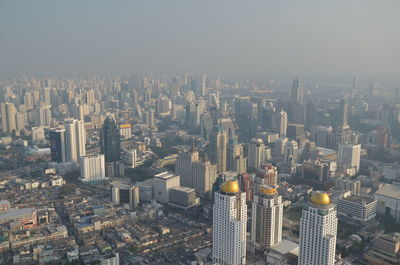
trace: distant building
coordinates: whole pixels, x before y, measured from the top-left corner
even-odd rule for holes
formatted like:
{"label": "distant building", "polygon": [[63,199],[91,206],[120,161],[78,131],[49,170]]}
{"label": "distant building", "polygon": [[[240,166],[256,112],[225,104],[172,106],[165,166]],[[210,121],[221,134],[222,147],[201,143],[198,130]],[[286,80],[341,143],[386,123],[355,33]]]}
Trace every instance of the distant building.
{"label": "distant building", "polygon": [[137,153],[136,149],[132,149],[134,150],[126,150],[123,155],[123,161],[126,167],[129,168],[135,168],[137,163]]}
{"label": "distant building", "polygon": [[158,202],[163,203],[167,203],[169,202],[170,194],[170,189],[174,187],[180,186],[180,176],[172,174],[167,172],[164,172],[159,174],[155,175],[154,180],[154,199]]}
{"label": "distant building", "polygon": [[248,167],[256,170],[260,168],[265,162],[266,161],[265,146],[262,140],[263,139],[254,139],[256,138],[252,139],[249,145],[248,156]]}
{"label": "distant building", "polygon": [[347,175],[352,176],[359,172],[360,167],[361,145],[359,144],[356,145],[352,144],[339,144],[338,157],[338,165]]}
{"label": "distant building", "polygon": [[368,251],[363,254],[363,258],[369,263],[367,264],[376,265],[387,265],[400,264],[400,236],[399,232],[394,234],[378,234],[374,236],[372,247]]}
{"label": "distant building", "polygon": [[74,161],[79,162],[80,157],[86,154],[85,144],[86,146],[86,134],[84,126],[84,122],[82,121],[72,119],[65,122],[65,134],[66,156],[66,160],[70,162],[70,161]]}
{"label": "distant building", "polygon": [[352,196],[348,196],[340,199],[337,206],[337,211],[339,216],[345,216],[353,219],[357,221],[364,222],[368,221],[376,217],[377,207],[377,200],[373,198],[368,197]]}
{"label": "distant building", "polygon": [[377,204],[378,214],[386,216],[389,215],[393,217],[396,221],[396,222],[400,222],[400,185],[387,184],[383,184],[375,193],[374,195],[377,200]]}
{"label": "distant building", "polygon": [[50,130],[49,135],[50,140],[51,158],[52,161],[61,163],[67,161],[66,158],[65,136],[65,129],[63,129],[57,128],[59,129],[54,129]]}
{"label": "distant building", "polygon": [[104,180],[105,178],[105,166],[104,155],[102,154],[97,154],[99,155],[94,155],[82,156],[80,159],[80,168],[82,181],[86,182]]}

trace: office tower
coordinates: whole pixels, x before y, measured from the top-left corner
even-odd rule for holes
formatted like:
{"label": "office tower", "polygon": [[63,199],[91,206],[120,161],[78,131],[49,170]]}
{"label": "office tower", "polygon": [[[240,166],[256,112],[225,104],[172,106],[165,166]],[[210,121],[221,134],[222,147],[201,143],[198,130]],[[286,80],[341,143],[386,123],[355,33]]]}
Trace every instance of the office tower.
{"label": "office tower", "polygon": [[100,154],[96,155],[80,156],[80,167],[81,177],[82,181],[86,182],[104,180],[105,178],[105,165],[104,156],[103,154]]}
{"label": "office tower", "polygon": [[199,158],[197,150],[192,152],[184,152],[180,153],[176,161],[175,166],[175,173],[180,176],[180,182],[182,186],[189,187],[195,189],[200,197],[211,197],[212,187],[217,177],[217,169],[216,165],[211,163],[208,161],[203,162]]}
{"label": "office tower", "polygon": [[261,111],[261,128],[271,130],[276,127],[274,123],[275,121],[274,117],[275,113],[275,109],[273,107],[269,106],[265,107],[263,107]]}
{"label": "office tower", "polygon": [[3,133],[10,133],[14,130],[16,130],[16,116],[15,118],[16,113],[16,109],[13,103],[7,102],[5,103],[1,103],[0,105],[1,109],[2,125],[2,129]]}
{"label": "office tower", "polygon": [[292,86],[292,92],[291,97],[292,95],[292,101],[291,99],[292,104],[303,104],[304,90],[302,79],[300,77],[296,77],[293,81]]}
{"label": "office tower", "polygon": [[340,103],[340,126],[343,127],[347,127],[348,125],[349,107],[348,102],[344,99],[342,99]]}
{"label": "office tower", "polygon": [[151,109],[147,111],[145,117],[146,125],[150,128],[155,127],[154,112],[154,111],[155,110]]}
{"label": "office tower", "polygon": [[305,128],[306,130],[310,130],[312,126],[316,126],[317,124],[317,108],[315,104],[311,101],[309,101],[306,106],[305,115]]}
{"label": "office tower", "polygon": [[287,114],[285,111],[281,110],[281,111],[276,113],[275,116],[275,132],[279,133],[279,136],[282,137],[286,136],[287,130],[288,119],[287,118]]}
{"label": "office tower", "polygon": [[86,143],[86,134],[83,121],[75,120],[67,120],[65,123],[65,136],[67,161],[79,161],[79,157],[86,155],[86,151],[85,147]]}
{"label": "office tower", "polygon": [[227,142],[227,135],[226,133],[220,125],[216,125],[213,130],[212,134],[210,135],[209,154],[210,160],[217,165],[217,173],[221,173],[225,171],[226,171],[227,166],[226,168]]}
{"label": "office tower", "polygon": [[305,136],[304,127],[304,125],[303,124],[293,123],[292,124],[288,124],[287,129],[287,137],[291,138],[292,139],[296,140],[300,139]]}
{"label": "office tower", "polygon": [[156,101],[156,115],[158,118],[162,118],[170,115],[170,109],[171,103],[167,96],[160,96]]}
{"label": "office tower", "polygon": [[252,204],[252,221],[250,238],[252,247],[264,251],[277,245],[282,241],[282,231],[283,209],[282,197],[278,195],[276,186],[272,186],[262,185],[258,191],[255,191]]}
{"label": "office tower", "polygon": [[263,139],[254,139],[256,138],[252,139],[249,145],[248,152],[248,167],[254,169],[259,169],[265,162],[265,156],[266,158],[265,151],[265,146],[262,140]]}
{"label": "office tower", "polygon": [[338,166],[343,169],[345,173],[351,176],[355,175],[359,170],[360,166],[361,146],[360,144],[339,144],[338,157]]}
{"label": "office tower", "polygon": [[316,146],[326,148],[331,148],[334,135],[333,137],[333,130],[331,126],[319,126],[315,128],[314,135],[315,142]]}
{"label": "office tower", "polygon": [[104,122],[102,129],[102,144],[101,146],[102,152],[105,156],[105,162],[116,162],[121,160],[121,155],[120,136],[119,129],[115,119],[110,116],[107,116]]}
{"label": "office tower", "polygon": [[234,158],[233,168],[232,170],[237,172],[238,174],[242,174],[247,172],[247,157],[239,156],[238,156]]}
{"label": "office tower", "polygon": [[246,193],[240,191],[238,182],[234,181],[227,181],[222,186],[220,191],[215,192],[214,196],[213,213],[213,263],[221,265],[244,265],[246,262],[246,236],[247,216]]}
{"label": "office tower", "polygon": [[31,92],[26,92],[24,95],[24,105],[25,105],[27,110],[32,110],[34,106],[33,101],[33,97]]}
{"label": "office tower", "polygon": [[258,169],[255,176],[253,185],[253,189],[255,192],[259,190],[261,185],[272,186],[277,186],[278,174],[278,172],[277,167],[273,166],[271,164],[269,165],[263,166],[263,168]]}
{"label": "office tower", "polygon": [[202,114],[200,119],[201,135],[205,140],[209,140],[210,138],[211,132],[212,134],[214,124],[213,119],[210,113],[211,112],[207,112]]}
{"label": "office tower", "polygon": [[61,163],[66,161],[65,139],[65,129],[63,129],[57,128],[59,129],[54,129],[50,130],[49,135],[50,140],[51,158],[52,161]]}
{"label": "office tower", "polygon": [[329,197],[325,192],[314,192],[311,197],[307,209],[302,211],[302,215],[300,221],[299,252],[298,265],[334,265],[335,263],[336,237],[338,220],[335,205],[331,204]]}

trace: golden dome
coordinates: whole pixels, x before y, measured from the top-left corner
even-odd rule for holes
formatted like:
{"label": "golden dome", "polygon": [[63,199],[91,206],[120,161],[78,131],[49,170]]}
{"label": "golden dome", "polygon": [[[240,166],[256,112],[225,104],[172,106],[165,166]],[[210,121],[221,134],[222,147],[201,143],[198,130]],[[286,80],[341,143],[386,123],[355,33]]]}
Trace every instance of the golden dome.
{"label": "golden dome", "polygon": [[226,181],[222,186],[221,190],[226,193],[236,193],[240,191],[239,185],[237,181]]}
{"label": "golden dome", "polygon": [[319,191],[317,191],[312,193],[310,200],[312,203],[322,205],[326,205],[330,204],[330,199],[327,193]]}
{"label": "golden dome", "polygon": [[276,194],[277,190],[275,186],[272,186],[262,185],[260,188],[259,192],[263,194],[269,195],[273,195]]}

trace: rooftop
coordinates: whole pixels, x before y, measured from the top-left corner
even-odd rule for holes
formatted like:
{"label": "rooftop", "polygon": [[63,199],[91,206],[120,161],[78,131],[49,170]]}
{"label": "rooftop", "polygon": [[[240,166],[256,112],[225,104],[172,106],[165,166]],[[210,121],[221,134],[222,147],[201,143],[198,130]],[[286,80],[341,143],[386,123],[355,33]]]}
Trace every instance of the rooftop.
{"label": "rooftop", "polygon": [[387,184],[383,184],[375,193],[376,195],[380,195],[393,198],[399,200],[400,200],[400,187],[399,185]]}
{"label": "rooftop", "polygon": [[175,175],[166,171],[161,173],[160,173],[156,175],[155,174],[155,178],[167,180],[168,179],[175,177]]}

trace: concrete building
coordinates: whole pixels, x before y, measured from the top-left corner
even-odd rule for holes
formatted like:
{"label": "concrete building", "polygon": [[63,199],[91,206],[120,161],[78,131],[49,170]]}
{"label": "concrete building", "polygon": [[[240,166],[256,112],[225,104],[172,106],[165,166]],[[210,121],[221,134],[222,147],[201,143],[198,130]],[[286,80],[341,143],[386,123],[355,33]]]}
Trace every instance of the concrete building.
{"label": "concrete building", "polygon": [[275,130],[279,135],[281,137],[285,137],[287,133],[287,129],[288,121],[287,113],[285,111],[281,110],[281,111],[276,113],[275,119],[275,123],[276,127]]}
{"label": "concrete building", "polygon": [[400,222],[400,185],[387,184],[383,184],[375,193],[374,195],[377,200],[377,209],[378,214],[386,216],[389,215],[393,217],[397,222]]}
{"label": "concrete building", "polygon": [[13,103],[9,102],[5,102],[7,103],[1,103],[0,105],[2,121],[2,132],[5,133],[10,133],[14,130],[16,130],[16,109]]}
{"label": "concrete building", "polygon": [[221,173],[226,171],[227,169],[227,136],[226,131],[221,127],[223,126],[215,126],[210,136],[210,142],[209,155],[211,162],[217,165],[217,173]]}
{"label": "concrete building", "polygon": [[298,260],[299,250],[298,244],[295,243],[291,241],[284,239],[283,239],[281,243],[274,247],[269,249],[268,253],[266,255],[266,260],[267,264],[280,265],[290,265],[297,264]]}
{"label": "concrete building", "polygon": [[340,199],[337,206],[337,212],[339,216],[345,216],[353,219],[357,221],[364,222],[375,218],[377,210],[377,199],[369,197],[353,196],[348,196]]}
{"label": "concrete building", "polygon": [[239,184],[235,181],[227,181],[222,186],[220,191],[215,192],[213,208],[213,249],[212,253],[213,257],[213,263],[221,265],[246,265],[246,235],[247,215],[246,194],[240,191]]}
{"label": "concrete building", "polygon": [[136,149],[132,149],[134,150],[126,150],[123,155],[123,161],[125,165],[125,167],[130,168],[134,168],[136,167],[137,159],[137,153]]}
{"label": "concrete building", "polygon": [[167,203],[169,202],[170,194],[170,189],[174,187],[180,186],[180,176],[172,174],[168,172],[164,172],[159,174],[155,175],[154,180],[154,199],[158,202],[163,203]]}
{"label": "concrete building", "polygon": [[335,206],[336,205],[331,204],[329,196],[325,193],[321,192],[314,192],[310,198],[310,202],[307,209],[303,210],[300,222],[300,227],[299,246],[300,250],[298,262],[298,265],[335,265],[336,238],[338,221]]}
{"label": "concrete building", "polygon": [[263,139],[254,139],[256,138],[252,139],[249,145],[248,154],[248,167],[256,170],[260,168],[265,162],[265,156],[266,158],[265,151],[265,146],[262,140]]}
{"label": "concrete building", "polygon": [[387,265],[400,264],[400,233],[395,233],[393,234],[378,234],[374,236],[372,247],[368,251],[363,254],[363,258],[369,263],[367,264],[376,265]]}
{"label": "concrete building", "polygon": [[104,180],[105,178],[105,163],[104,156],[103,154],[99,154],[97,155],[92,155],[84,156],[80,157],[80,167],[81,177],[82,181],[86,182]]}
{"label": "concrete building", "polygon": [[282,197],[277,194],[277,186],[272,186],[262,185],[258,191],[255,191],[252,204],[252,220],[250,240],[251,247],[263,251],[276,246],[282,241],[282,231],[283,209]]}
{"label": "concrete building", "polygon": [[194,189],[182,186],[178,186],[170,189],[170,193],[169,204],[173,206],[185,209],[187,209],[200,203],[199,198],[196,197],[196,193]]}
{"label": "concrete building", "polygon": [[211,197],[212,186],[217,178],[217,166],[208,161],[204,162],[200,160],[198,151],[194,151],[192,152],[181,152],[176,160],[175,167],[175,173],[180,176],[180,181],[181,185],[187,187],[195,189],[200,197]]}
{"label": "concrete building", "polygon": [[352,176],[359,172],[360,167],[361,145],[359,144],[353,145],[355,144],[339,144],[338,155],[338,165],[342,170],[345,173],[350,176]]}
{"label": "concrete building", "polygon": [[144,201],[148,202],[154,199],[154,179],[152,178],[153,179],[148,179],[144,181],[136,183],[136,184],[139,188],[139,195],[140,201]]}
{"label": "concrete building", "polygon": [[70,162],[73,161],[79,162],[80,157],[86,154],[85,144],[86,146],[86,134],[83,121],[75,120],[67,120],[65,123],[65,133],[66,155],[66,160]]}

